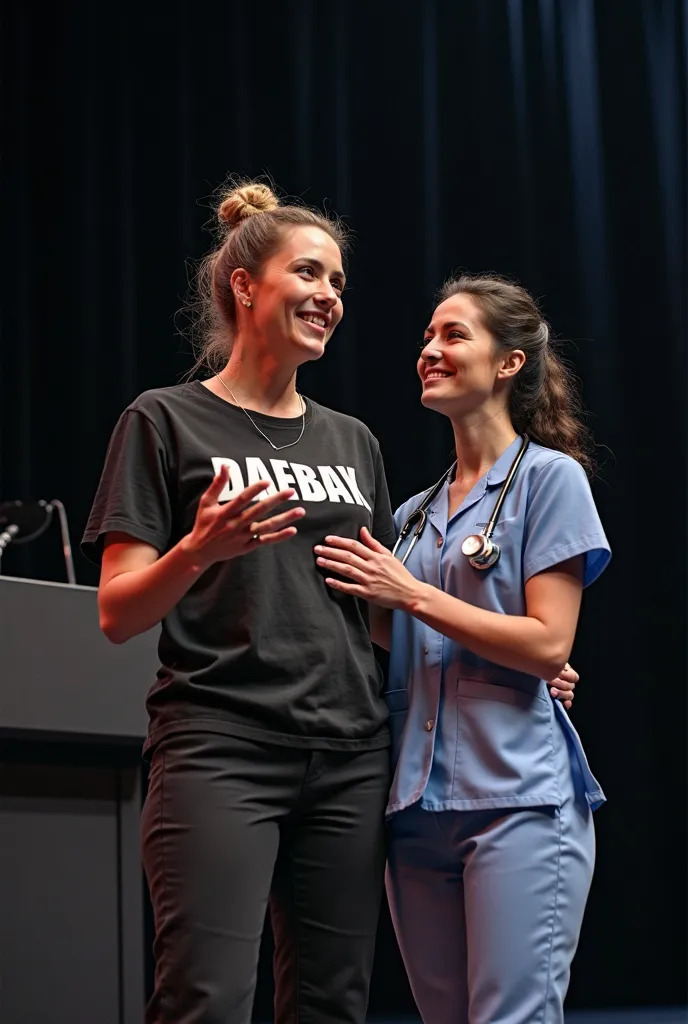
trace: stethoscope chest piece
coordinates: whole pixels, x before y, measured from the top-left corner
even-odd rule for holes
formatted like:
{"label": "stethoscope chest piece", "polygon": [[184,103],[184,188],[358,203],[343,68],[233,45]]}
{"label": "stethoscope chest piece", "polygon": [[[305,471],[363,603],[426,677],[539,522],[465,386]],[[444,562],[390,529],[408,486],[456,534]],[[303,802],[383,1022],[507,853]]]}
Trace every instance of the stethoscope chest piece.
{"label": "stethoscope chest piece", "polygon": [[461,548],[463,554],[467,557],[470,564],[473,568],[483,571],[492,568],[497,562],[500,556],[500,548],[486,534],[482,533],[468,536],[463,542]]}
{"label": "stethoscope chest piece", "polygon": [[[481,533],[466,537],[461,546],[462,553],[466,556],[471,566],[478,570],[482,571],[492,568],[500,558],[500,547],[491,538],[497,524],[503,504],[517,472],[518,468],[529,445],[528,435],[522,435],[520,448],[511,466],[504,482],[491,516]],[[427,518],[427,510],[445,484],[451,477],[456,464],[454,464],[426,495],[422,502],[410,515],[402,528],[392,553],[396,556],[402,542],[406,540],[413,529],[413,534],[406,551],[401,560],[404,565],[423,532]]]}
{"label": "stethoscope chest piece", "polygon": [[523,434],[520,448],[508,472],[490,519],[480,534],[469,535],[462,543],[462,552],[467,558],[471,566],[477,570],[484,571],[493,567],[500,558],[500,548],[491,538],[497,524],[502,507],[524,455],[529,445],[529,438]]}

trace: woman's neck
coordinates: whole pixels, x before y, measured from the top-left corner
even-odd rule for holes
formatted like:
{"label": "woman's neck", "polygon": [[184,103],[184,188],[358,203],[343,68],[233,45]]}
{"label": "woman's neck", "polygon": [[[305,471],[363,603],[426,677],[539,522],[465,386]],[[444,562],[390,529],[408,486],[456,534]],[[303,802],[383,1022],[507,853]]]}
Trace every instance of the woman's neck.
{"label": "woman's neck", "polygon": [[508,416],[505,412],[492,416],[470,417],[452,420],[457,461],[456,481],[468,480],[473,482],[484,475],[518,436]]}
{"label": "woman's neck", "polygon": [[214,392],[229,400],[230,396],[220,380],[231,390],[237,403],[256,412],[287,418],[299,416],[302,411],[302,404],[296,390],[296,368],[279,363],[273,356],[254,348],[250,349],[235,343],[228,363],[218,374],[220,381],[212,379],[207,384]]}

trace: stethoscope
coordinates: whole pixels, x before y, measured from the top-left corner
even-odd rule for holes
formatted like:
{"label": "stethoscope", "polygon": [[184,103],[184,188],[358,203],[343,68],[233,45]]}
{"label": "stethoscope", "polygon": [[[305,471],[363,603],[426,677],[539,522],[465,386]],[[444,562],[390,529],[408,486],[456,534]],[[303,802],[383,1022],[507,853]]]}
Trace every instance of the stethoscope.
{"label": "stethoscope", "polygon": [[[486,570],[492,568],[497,562],[500,556],[500,547],[491,539],[497,524],[502,507],[530,442],[528,436],[524,434],[521,439],[521,446],[513,461],[503,485],[490,518],[480,534],[476,534],[466,537],[461,546],[462,553],[467,557],[471,566],[478,570]],[[455,462],[437,482],[419,505],[409,516],[403,526],[392,552],[395,556],[401,544],[413,530],[413,536],[401,560],[403,566],[423,533],[426,523],[428,509],[454,471],[456,464]]]}

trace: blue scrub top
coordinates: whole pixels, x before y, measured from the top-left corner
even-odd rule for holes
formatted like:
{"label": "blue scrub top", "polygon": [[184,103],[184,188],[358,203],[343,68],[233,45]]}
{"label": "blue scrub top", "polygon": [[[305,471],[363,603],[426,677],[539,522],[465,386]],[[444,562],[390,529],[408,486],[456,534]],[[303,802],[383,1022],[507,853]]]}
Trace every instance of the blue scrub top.
{"label": "blue scrub top", "polygon": [[[593,810],[606,799],[589,767],[578,735],[561,704],[550,697],[546,681],[490,662],[402,611],[394,611],[387,695],[390,716],[394,777],[387,813],[391,814],[419,801],[429,810],[466,810],[561,805],[562,796],[555,766],[563,744],[568,749],[572,771]],[[611,555],[584,470],[573,458],[531,442],[507,496],[493,538],[502,551],[497,564],[486,572],[474,569],[460,550],[465,537],[483,530],[522,441],[518,437],[479,481],[448,523],[448,481],[430,505],[426,527],[405,565],[417,578],[471,604],[500,614],[526,615],[525,583],[534,575],[575,556],[585,555],[584,586],[591,584],[607,566]],[[423,493],[408,500],[394,514],[397,532],[423,499]],[[401,558],[408,540],[397,554]]]}

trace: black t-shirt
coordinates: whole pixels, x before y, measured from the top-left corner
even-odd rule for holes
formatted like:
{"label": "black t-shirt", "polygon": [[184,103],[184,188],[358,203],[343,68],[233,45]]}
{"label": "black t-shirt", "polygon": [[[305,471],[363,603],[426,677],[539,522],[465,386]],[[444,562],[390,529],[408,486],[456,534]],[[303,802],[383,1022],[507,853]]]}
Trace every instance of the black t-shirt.
{"label": "black t-shirt", "polygon": [[[104,469],[82,543],[84,554],[98,562],[107,531],[122,531],[164,553],[192,530],[200,495],[207,489],[221,460],[230,466],[230,482],[219,500],[224,501],[257,479],[270,479],[277,490],[293,486],[307,515],[297,522],[297,537],[209,567],[163,620],[159,645],[160,669],[146,700],[150,721],[147,748],[168,732],[201,728],[301,747],[352,750],[377,748],[388,744],[385,704],[381,697],[381,675],[369,636],[367,603],[329,589],[312,549],[330,533],[355,538],[364,524],[383,545],[393,546],[394,526],[378,442],[360,421],[307,401],[305,432],[299,443],[276,453],[242,411],[195,382],[144,392],[122,415],[111,438]],[[283,419],[250,412],[253,419],[277,447],[297,439],[303,418]]]}

